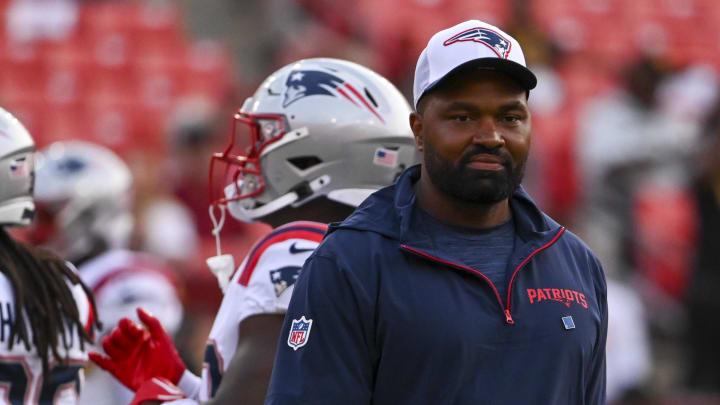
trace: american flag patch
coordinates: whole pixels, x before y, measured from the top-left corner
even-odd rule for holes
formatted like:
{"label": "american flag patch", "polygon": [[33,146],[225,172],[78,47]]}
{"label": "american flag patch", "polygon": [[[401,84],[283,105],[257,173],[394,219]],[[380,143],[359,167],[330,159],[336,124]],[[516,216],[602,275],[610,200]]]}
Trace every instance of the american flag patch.
{"label": "american flag patch", "polygon": [[377,165],[396,168],[398,159],[398,153],[399,152],[383,148],[378,148],[375,152],[373,163]]}
{"label": "american flag patch", "polygon": [[573,319],[572,316],[565,316],[561,318],[565,329],[568,330],[575,329],[575,324]]}
{"label": "american flag patch", "polygon": [[25,177],[29,175],[30,169],[28,160],[25,156],[14,160],[10,163],[9,168],[9,173],[11,178]]}

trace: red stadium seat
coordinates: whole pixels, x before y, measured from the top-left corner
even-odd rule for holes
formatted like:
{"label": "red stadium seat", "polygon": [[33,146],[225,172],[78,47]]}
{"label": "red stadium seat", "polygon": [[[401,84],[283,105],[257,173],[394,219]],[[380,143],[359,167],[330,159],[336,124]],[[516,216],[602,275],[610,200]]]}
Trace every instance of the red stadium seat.
{"label": "red stadium seat", "polygon": [[129,148],[138,147],[138,143],[133,143],[134,127],[134,123],[132,112],[132,105],[128,103],[118,102],[111,100],[105,100],[102,102],[88,106],[87,113],[85,119],[88,124],[88,139],[106,146],[119,153]]}
{"label": "red stadium seat", "polygon": [[42,107],[41,120],[42,118],[42,130],[39,134],[34,134],[36,142],[40,148],[57,141],[63,141],[71,139],[80,140],[90,140],[90,127],[84,107],[80,105],[72,105],[66,106],[46,104]]}
{"label": "red stadium seat", "polygon": [[91,35],[108,30],[113,31],[129,31],[136,23],[138,19],[138,9],[140,6],[139,2],[134,0],[127,1],[108,1],[86,2],[80,9],[80,13],[78,23],[78,28],[82,35]]}
{"label": "red stadium seat", "polygon": [[532,0],[530,3],[530,11],[534,21],[542,28],[548,32],[552,32],[554,25],[560,20],[567,18],[582,20],[582,11],[578,6],[578,0]]}
{"label": "red stadium seat", "polygon": [[615,80],[611,72],[603,68],[603,66],[596,64],[594,60],[590,58],[584,58],[579,56],[574,58],[569,58],[563,65],[559,66],[558,71],[562,77],[565,84],[567,98],[572,102],[575,108],[582,108],[585,102],[601,95],[605,92],[615,87]]}
{"label": "red stadium seat", "polygon": [[[63,139],[85,139],[101,143],[120,153],[136,149],[163,151],[165,147],[164,126],[169,112],[178,98],[187,95],[203,95],[217,101],[227,96],[232,80],[229,55],[223,47],[213,41],[200,41],[188,44],[181,29],[181,12],[174,1],[145,1],[129,0],[121,2],[84,2],[80,4],[78,25],[73,36],[66,41],[25,44],[10,44],[0,34],[0,103],[20,116],[41,145]],[[4,10],[9,0],[0,0],[0,10]]]}
{"label": "red stadium seat", "polygon": [[538,197],[545,210],[552,216],[557,219],[569,217],[575,207],[579,194],[579,182],[575,159],[575,146],[576,110],[569,105],[566,105],[553,114],[545,116],[541,115],[533,115],[533,135],[534,161],[537,167],[538,173],[533,176],[536,182],[540,183],[538,189]]}
{"label": "red stadium seat", "polygon": [[690,269],[692,250],[696,237],[696,228],[697,220],[693,199],[681,188],[647,186],[636,192],[633,211],[636,235],[635,257],[638,267],[648,279],[670,296],[680,301],[684,299]]}
{"label": "red stadium seat", "polygon": [[79,31],[85,37],[94,37],[104,33],[121,32],[131,37],[151,41],[157,38],[165,38],[181,35],[181,14],[175,2],[169,1],[153,1],[149,2],[143,1],[131,0],[127,1],[93,2],[84,5],[81,9],[79,24]]}
{"label": "red stadium seat", "polygon": [[140,105],[150,110],[161,111],[165,112],[169,110],[178,92],[178,81],[175,76],[171,74],[158,72],[157,74],[150,74],[139,77],[138,88],[138,100]]}
{"label": "red stadium seat", "polygon": [[165,38],[178,37],[182,36],[181,22],[182,18],[180,10],[175,1],[154,1],[152,2],[143,2],[137,10],[137,18],[133,25],[135,36],[141,35],[145,40],[149,41],[158,38]]}
{"label": "red stadium seat", "polygon": [[195,41],[187,48],[184,60],[185,66],[178,77],[178,92],[179,96],[196,95],[201,95],[217,101],[222,101],[233,86],[233,75],[230,69],[230,58],[226,49],[219,43],[212,41]]}
{"label": "red stadium seat", "polygon": [[133,55],[134,48],[136,44],[125,31],[107,31],[96,35],[84,38],[85,46],[95,64],[111,67],[119,67],[129,65]]}
{"label": "red stadium seat", "polygon": [[39,53],[36,48],[28,45],[15,45],[6,43],[2,50],[0,50],[0,100],[32,99],[41,98],[44,92],[43,83],[43,79],[46,75],[47,67],[43,60],[39,58]]}
{"label": "red stadium seat", "polygon": [[122,102],[129,103],[133,101],[137,98],[137,87],[136,80],[133,74],[133,70],[128,67],[118,69],[95,65],[88,69],[84,78],[84,101],[90,105],[95,104]]}
{"label": "red stadium seat", "polygon": [[187,52],[188,43],[183,36],[166,36],[164,37],[157,37],[150,39],[142,39],[138,37],[133,40],[135,44],[133,58],[131,62],[133,69],[140,71],[147,71],[170,70],[177,69],[184,64],[185,56]]}
{"label": "red stadium seat", "polygon": [[117,100],[108,100],[88,106],[85,119],[88,124],[89,131],[88,135],[90,140],[104,145],[123,155],[135,149],[143,149],[148,151],[163,150],[165,141],[162,126],[164,122],[165,112],[152,111],[141,107],[135,102],[116,99]]}

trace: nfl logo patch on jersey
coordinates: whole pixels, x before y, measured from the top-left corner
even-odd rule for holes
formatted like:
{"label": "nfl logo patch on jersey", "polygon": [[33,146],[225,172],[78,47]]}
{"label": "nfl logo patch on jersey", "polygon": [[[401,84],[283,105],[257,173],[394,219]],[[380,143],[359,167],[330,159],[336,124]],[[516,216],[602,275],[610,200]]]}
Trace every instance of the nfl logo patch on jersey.
{"label": "nfl logo patch on jersey", "polygon": [[290,347],[296,350],[305,345],[308,341],[313,319],[308,320],[303,316],[298,320],[292,320],[292,324],[290,330],[287,342]]}

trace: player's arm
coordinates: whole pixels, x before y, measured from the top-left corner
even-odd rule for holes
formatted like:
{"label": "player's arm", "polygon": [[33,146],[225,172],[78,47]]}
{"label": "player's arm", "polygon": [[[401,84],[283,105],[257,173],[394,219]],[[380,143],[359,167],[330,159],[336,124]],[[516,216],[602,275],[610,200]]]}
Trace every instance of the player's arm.
{"label": "player's arm", "polygon": [[[316,253],[305,264],[296,283],[280,337],[266,403],[270,405],[343,403],[351,405],[370,404],[373,384],[373,372],[378,358],[375,346],[374,301],[354,274],[336,263],[335,259],[322,256]],[[304,321],[312,323],[303,327]]]}
{"label": "player's arm", "polygon": [[205,404],[209,405],[240,404],[248,405],[263,404],[265,398],[277,347],[278,335],[282,327],[284,315],[280,314],[258,314],[250,317],[242,321],[239,331],[237,349],[226,371],[213,399]]}
{"label": "player's arm", "polygon": [[[214,397],[202,405],[241,404],[246,405],[263,404],[271,373],[277,345],[277,339],[283,323],[283,314],[258,314],[244,319],[239,330],[237,349],[226,371]],[[169,381],[163,384],[153,383],[145,385],[146,392],[136,397],[140,405],[160,404],[160,402],[145,400],[149,398],[159,398],[172,395],[173,388]],[[199,404],[193,399],[181,399],[173,402],[166,402],[163,404]]]}
{"label": "player's arm", "polygon": [[598,303],[601,314],[601,321],[599,335],[594,350],[587,381],[586,390],[586,399],[585,403],[592,404],[604,404],[606,401],[606,348],[608,321],[607,288],[599,261],[595,260],[595,265],[597,268],[600,280],[597,294],[600,302]]}

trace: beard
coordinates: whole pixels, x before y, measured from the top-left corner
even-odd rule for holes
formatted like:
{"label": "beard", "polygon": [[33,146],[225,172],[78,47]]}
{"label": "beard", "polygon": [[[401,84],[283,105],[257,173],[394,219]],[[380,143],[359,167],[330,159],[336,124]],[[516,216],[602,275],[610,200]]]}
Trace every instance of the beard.
{"label": "beard", "polygon": [[[456,164],[440,156],[431,144],[425,143],[424,158],[424,165],[433,185],[445,194],[452,196],[463,201],[488,205],[494,204],[509,198],[516,190],[522,182],[525,167],[526,159],[513,166],[511,157],[507,152],[503,152],[497,149],[488,149],[478,145],[464,153]],[[503,169],[498,171],[490,170],[479,170],[468,167],[472,157],[482,153],[498,156],[502,161]]]}

